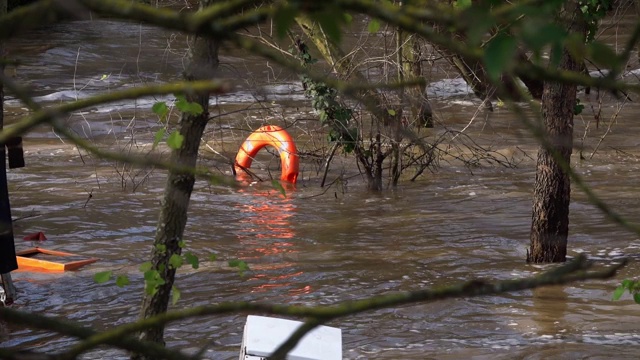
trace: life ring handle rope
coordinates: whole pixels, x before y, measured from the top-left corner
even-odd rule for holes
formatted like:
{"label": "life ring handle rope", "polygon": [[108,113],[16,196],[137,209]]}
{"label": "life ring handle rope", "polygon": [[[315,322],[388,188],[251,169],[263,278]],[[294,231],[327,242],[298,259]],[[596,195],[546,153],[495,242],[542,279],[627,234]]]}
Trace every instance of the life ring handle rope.
{"label": "life ring handle rope", "polygon": [[267,146],[271,146],[277,149],[281,159],[281,180],[295,184],[299,171],[299,158],[296,146],[292,138],[285,130],[278,126],[274,125],[266,125],[261,127],[248,136],[241,146],[236,156],[235,163],[236,173],[240,172],[250,167],[254,158],[261,149]]}

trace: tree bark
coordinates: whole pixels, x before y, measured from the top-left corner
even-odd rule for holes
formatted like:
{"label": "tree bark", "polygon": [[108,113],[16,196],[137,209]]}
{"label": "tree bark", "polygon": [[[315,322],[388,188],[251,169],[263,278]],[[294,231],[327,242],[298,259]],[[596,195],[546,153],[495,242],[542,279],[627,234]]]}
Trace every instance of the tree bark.
{"label": "tree bark", "polygon": [[[545,82],[542,97],[542,114],[547,137],[551,148],[541,146],[538,153],[533,201],[533,209],[530,239],[530,247],[526,261],[535,263],[554,262],[564,262],[566,258],[569,221],[570,187],[570,179],[567,173],[563,169],[559,160],[569,165],[572,152],[573,140],[573,120],[577,89],[574,85]],[[566,6],[565,12],[571,31],[585,36],[585,28],[580,10],[574,1],[569,1]],[[579,72],[582,66],[581,61],[573,58],[565,48],[562,55],[558,68],[567,71]]]}
{"label": "tree bark", "polygon": [[[16,257],[9,197],[6,170],[6,153],[4,144],[0,144],[0,275],[4,278],[0,280],[0,286],[3,286],[8,298],[12,298],[15,296],[11,280],[10,272],[18,268]],[[4,87],[0,82],[0,130],[3,130],[4,115],[3,117],[4,107]],[[6,15],[7,11],[7,0],[2,0],[0,3],[0,16]],[[4,57],[4,44],[0,40],[0,57]],[[4,64],[0,62],[0,72],[4,73]]]}
{"label": "tree bark", "polygon": [[[163,198],[152,253],[152,269],[156,270],[165,283],[158,286],[152,295],[145,293],[141,309],[140,318],[145,319],[166,312],[175,278],[176,269],[170,266],[169,260],[174,253],[180,256],[184,230],[187,222],[187,211],[195,180],[193,173],[180,172],[172,170],[169,173]],[[184,94],[189,102],[198,102],[204,110],[201,114],[195,115],[183,113],[180,124],[180,133],[184,138],[182,145],[179,149],[173,151],[171,157],[172,162],[184,166],[195,167],[201,138],[209,118],[208,106],[209,98],[209,93],[200,93],[196,94]],[[218,50],[220,43],[216,39],[200,38],[194,38],[191,42],[190,51],[191,61],[184,75],[186,80],[192,81],[210,79],[214,77],[214,73],[218,66]],[[140,334],[140,339],[164,344],[164,326],[149,328]],[[201,0],[201,9],[214,3],[214,0]],[[139,354],[133,354],[132,359],[152,360]]]}

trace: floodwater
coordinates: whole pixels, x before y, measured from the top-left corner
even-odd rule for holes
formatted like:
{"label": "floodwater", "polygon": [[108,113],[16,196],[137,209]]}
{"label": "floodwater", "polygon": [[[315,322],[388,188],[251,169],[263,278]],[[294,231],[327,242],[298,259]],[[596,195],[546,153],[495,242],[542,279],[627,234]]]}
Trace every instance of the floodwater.
{"label": "floodwater", "polygon": [[[182,295],[175,309],[232,301],[261,301],[290,304],[316,305],[452,284],[474,278],[501,280],[533,275],[548,267],[526,264],[535,146],[522,125],[505,108],[473,118],[480,103],[469,97],[439,93],[431,88],[439,121],[431,136],[462,129],[483,147],[501,151],[516,167],[492,165],[468,169],[459,163],[443,161],[439,170],[379,194],[367,193],[355,167],[346,159],[329,173],[329,181],[342,177],[326,190],[318,187],[320,177],[313,153],[303,157],[301,182],[283,198],[269,183],[234,189],[199,181],[193,193],[186,236],[189,250],[203,261],[197,270],[181,268],[176,281]],[[629,299],[612,303],[611,294],[621,279],[636,277],[640,239],[611,223],[574,188],[571,211],[570,257],[584,252],[604,267],[626,255],[633,260],[616,279],[574,284],[492,296],[435,302],[375,311],[340,319],[328,324],[342,328],[344,359],[569,359],[638,358],[640,308]],[[100,258],[98,262],[79,271],[61,274],[13,273],[19,295],[14,308],[67,319],[98,329],[109,329],[136,319],[141,299],[143,278],[137,268],[150,253],[164,182],[164,171],[128,167],[96,159],[59,138],[49,127],[42,127],[27,136],[25,146],[26,167],[8,172],[18,250],[38,245],[21,237],[41,230],[49,238],[41,246]],[[34,95],[46,105],[107,91],[178,78],[182,64],[183,38],[144,26],[96,20],[56,26],[15,39],[10,48],[24,63],[14,71],[15,80],[32,87]],[[249,131],[264,122],[295,123],[300,136],[317,125],[294,78],[232,51],[224,51],[221,77],[231,81],[234,91],[211,101],[214,113],[234,112],[215,119],[204,140],[224,156],[231,157]],[[585,161],[574,157],[574,167],[613,208],[632,220],[640,216],[636,174],[640,169],[636,148],[640,129],[634,115],[640,110],[635,102],[627,102],[615,118],[617,103],[605,98],[602,119],[597,129],[589,108],[576,121],[576,155],[582,148]],[[124,151],[140,150],[160,125],[149,109],[155,98],[100,107],[63,119],[76,133],[108,149]],[[205,347],[207,359],[234,359],[238,355],[246,313],[190,319],[168,325],[165,338],[170,346],[193,352]],[[0,330],[0,346],[50,352],[63,351],[74,343],[73,339],[14,324],[2,324]],[[121,289],[113,283],[95,284],[93,274],[107,270],[130,277],[132,284]],[[100,349],[85,355],[85,359],[124,358],[127,354],[111,349]],[[8,99],[8,121],[17,121],[26,112],[16,100]],[[224,160],[209,153],[200,163],[228,173]],[[242,275],[226,265],[228,259],[244,259],[252,269]],[[308,136],[301,147],[323,146],[323,138]],[[451,73],[435,68],[436,81]],[[594,94],[582,101],[598,107]],[[215,252],[217,261],[206,260]]]}

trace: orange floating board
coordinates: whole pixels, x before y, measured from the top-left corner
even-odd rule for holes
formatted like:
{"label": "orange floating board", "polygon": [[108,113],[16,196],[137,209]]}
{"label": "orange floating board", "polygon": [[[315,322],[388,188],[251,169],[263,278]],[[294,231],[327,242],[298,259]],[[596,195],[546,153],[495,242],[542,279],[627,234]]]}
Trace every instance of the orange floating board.
{"label": "orange floating board", "polygon": [[18,266],[18,271],[47,272],[61,272],[75,270],[85,265],[96,262],[98,258],[87,258],[80,255],[64,252],[39,248],[37,247],[17,252],[16,255]]}

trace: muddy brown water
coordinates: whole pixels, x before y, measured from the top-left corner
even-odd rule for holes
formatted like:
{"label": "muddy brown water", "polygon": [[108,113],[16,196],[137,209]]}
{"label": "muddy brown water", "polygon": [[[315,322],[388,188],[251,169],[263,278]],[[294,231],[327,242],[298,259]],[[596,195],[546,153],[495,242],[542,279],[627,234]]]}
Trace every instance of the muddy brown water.
{"label": "muddy brown water", "polygon": [[[353,177],[324,191],[318,188],[319,177],[310,164],[297,189],[283,199],[271,186],[260,184],[233,189],[199,181],[193,194],[186,237],[189,249],[203,259],[199,270],[181,268],[177,282],[183,296],[174,309],[230,301],[262,301],[303,305],[326,304],[388,293],[452,284],[472,278],[499,280],[534,275],[547,267],[525,264],[532,191],[534,144],[521,124],[507,111],[499,107],[495,113],[475,119],[465,131],[485,146],[513,153],[525,150],[518,168],[490,167],[467,169],[455,163],[443,163],[440,170],[377,195],[365,192],[361,178]],[[638,306],[628,299],[612,303],[611,294],[621,279],[637,276],[640,239],[611,223],[574,188],[571,210],[570,256],[585,252],[602,266],[628,255],[632,260],[617,279],[560,286],[494,296],[436,302],[375,311],[334,321],[330,325],[342,328],[345,359],[465,359],[636,358],[640,340]],[[101,259],[80,271],[61,274],[14,273],[19,295],[14,308],[71,320],[98,329],[109,329],[136,319],[141,299],[143,278],[137,268],[149,255],[165,179],[162,171],[125,172],[125,178],[118,176],[119,165],[97,160],[60,141],[48,127],[41,127],[26,137],[26,168],[9,171],[9,182],[18,250],[37,245],[21,237],[41,230],[48,238],[42,246]],[[15,70],[16,79],[33,87],[34,94],[47,105],[92,93],[178,78],[183,47],[178,37],[141,25],[94,21],[60,25],[24,36],[11,44],[24,64]],[[233,53],[225,54],[224,76],[236,85],[233,92],[213,101],[215,110],[254,108],[256,98],[266,98],[275,111],[265,112],[264,107],[230,116],[214,123],[207,136],[232,154],[247,133],[236,129],[266,121],[283,121],[298,107],[304,109],[299,86],[290,78],[267,81],[276,71]],[[615,210],[631,219],[638,219],[637,171],[638,105],[627,102],[591,160],[574,159],[574,167]],[[158,123],[148,109],[155,99],[99,107],[65,119],[76,132],[102,145],[122,150],[146,139]],[[206,346],[206,359],[232,359],[238,356],[245,314],[192,319],[170,324],[165,335],[169,345],[194,352]],[[55,353],[73,345],[73,339],[4,322],[0,331],[0,345]],[[466,127],[480,103],[471,98],[442,96],[435,101],[440,123],[433,133]],[[603,103],[607,116],[597,130],[587,115],[576,119],[577,138],[588,129],[585,141],[576,140],[587,158],[605,132],[616,105],[610,98]],[[133,283],[125,288],[93,282],[94,273],[106,270],[127,275]],[[126,354],[108,348],[86,354],[85,359],[126,358]],[[253,269],[242,276],[225,264],[227,259],[244,259]],[[13,122],[26,113],[16,100],[8,99],[8,114]],[[267,85],[253,92],[251,80],[263,76]],[[336,168],[328,178],[337,178],[344,169]],[[205,260],[211,252],[219,255],[216,261]],[[311,113],[301,119],[314,126]]]}

